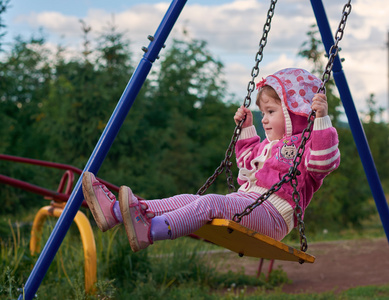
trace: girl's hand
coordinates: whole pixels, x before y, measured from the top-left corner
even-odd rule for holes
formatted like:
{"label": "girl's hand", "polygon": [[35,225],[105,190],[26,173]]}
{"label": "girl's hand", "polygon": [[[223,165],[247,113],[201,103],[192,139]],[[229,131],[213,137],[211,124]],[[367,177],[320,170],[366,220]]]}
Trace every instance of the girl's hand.
{"label": "girl's hand", "polygon": [[236,124],[237,125],[238,125],[240,121],[244,119],[246,116],[246,118],[242,126],[242,128],[245,128],[253,125],[253,116],[251,110],[242,105],[240,108],[239,107],[236,113],[235,112],[234,120]]}
{"label": "girl's hand", "polygon": [[316,117],[320,118],[325,116],[328,115],[328,106],[327,99],[325,94],[315,94],[311,108],[312,108],[312,110],[316,111]]}

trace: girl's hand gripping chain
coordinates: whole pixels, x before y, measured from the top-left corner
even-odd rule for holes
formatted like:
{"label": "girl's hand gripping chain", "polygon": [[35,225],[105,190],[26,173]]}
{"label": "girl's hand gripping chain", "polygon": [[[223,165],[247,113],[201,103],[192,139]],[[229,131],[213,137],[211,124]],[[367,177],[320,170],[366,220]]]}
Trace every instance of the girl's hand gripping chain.
{"label": "girl's hand gripping chain", "polygon": [[317,118],[326,117],[324,116],[328,115],[328,107],[327,98],[325,94],[315,94],[315,95],[312,101],[313,101],[312,106],[311,105],[312,110],[316,111],[316,116]]}
{"label": "girl's hand gripping chain", "polygon": [[245,128],[253,125],[253,116],[251,110],[242,105],[237,111],[234,116],[234,120],[237,126],[239,123],[239,122],[245,118],[245,120],[242,126],[242,128]]}

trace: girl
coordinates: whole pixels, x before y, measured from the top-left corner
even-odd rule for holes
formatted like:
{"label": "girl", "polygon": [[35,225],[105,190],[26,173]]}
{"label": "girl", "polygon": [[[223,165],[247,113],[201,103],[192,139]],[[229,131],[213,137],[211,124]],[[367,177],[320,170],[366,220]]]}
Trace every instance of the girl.
{"label": "girl", "polygon": [[[100,229],[106,231],[121,223],[124,224],[131,247],[134,252],[146,248],[157,240],[174,239],[194,232],[214,218],[232,219],[235,214],[241,212],[287,173],[293,163],[293,159],[301,142],[303,128],[307,128],[307,118],[312,110],[316,110],[316,117],[310,139],[307,141],[302,159],[298,188],[301,195],[300,205],[304,213],[314,193],[320,188],[325,176],[338,167],[340,162],[337,133],[328,115],[328,107],[325,94],[316,94],[322,83],[317,77],[302,69],[289,68],[278,71],[257,84],[258,93],[256,102],[263,116],[262,122],[267,138],[261,142],[254,126],[251,111],[243,106],[238,109],[234,117],[236,124],[245,118],[239,140],[236,144],[236,154],[239,171],[238,180],[240,187],[238,192],[225,195],[210,194],[201,196],[186,194],[164,199],[148,201],[138,201],[129,187],[122,186],[119,191],[119,201],[116,201],[115,196],[89,172],[84,173],[82,184],[85,198]],[[242,219],[241,225],[281,241],[297,224],[294,215],[295,202],[292,198],[293,188],[289,185],[283,185],[280,190],[270,196],[268,200]]]}

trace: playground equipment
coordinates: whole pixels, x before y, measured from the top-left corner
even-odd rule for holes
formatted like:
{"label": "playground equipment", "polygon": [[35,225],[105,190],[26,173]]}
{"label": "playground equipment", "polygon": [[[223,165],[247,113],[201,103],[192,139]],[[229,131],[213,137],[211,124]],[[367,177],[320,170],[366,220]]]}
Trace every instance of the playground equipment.
{"label": "playground equipment", "polygon": [[[82,174],[82,170],[70,165],[56,163],[34,159],[8,155],[0,154],[0,160],[15,162],[66,170],[61,179],[57,191],[49,190],[36,185],[0,174],[0,183],[10,185],[42,196],[47,200],[51,200],[50,204],[39,209],[35,216],[32,227],[30,242],[30,251],[31,255],[39,253],[41,249],[41,239],[43,227],[48,216],[59,218],[63,211],[66,203],[72,191],[74,182],[74,173],[79,175]],[[82,243],[84,252],[84,285],[86,291],[93,292],[95,284],[97,280],[97,266],[96,249],[93,231],[90,222],[83,212],[78,211],[74,219],[80,233]],[[98,179],[112,190],[118,192],[119,187],[103,180]],[[267,277],[271,274],[274,260],[269,265]],[[260,275],[263,263],[262,258],[258,267],[258,276]],[[193,234],[188,236],[197,239],[201,239],[198,235]],[[88,207],[84,200],[81,206]]]}
{"label": "playground equipment", "polygon": [[[300,205],[300,193],[297,188],[298,184],[297,177],[300,173],[298,169],[305,149],[305,145],[311,134],[314,121],[316,117],[315,111],[312,111],[308,117],[308,126],[302,131],[302,141],[293,160],[293,164],[288,173],[283,176],[279,182],[273,184],[269,190],[256,199],[253,203],[249,205],[240,213],[235,214],[232,221],[216,219],[199,230],[197,234],[203,236],[217,244],[236,252],[241,256],[246,255],[264,258],[298,261],[302,264],[306,261],[313,263],[315,259],[314,257],[305,253],[308,248],[307,239],[305,235],[305,225],[302,219],[302,209]],[[300,238],[300,251],[297,250],[269,237],[252,232],[248,229],[238,225],[242,218],[250,214],[255,208],[259,206],[286,183],[290,183],[293,190],[292,196],[295,203],[294,215],[297,221]],[[221,173],[225,170],[227,177],[227,182],[229,189],[235,191],[233,184],[233,176],[230,168],[232,164],[230,160],[241,131],[244,119],[236,126],[224,159],[214,173],[199,190],[198,194],[202,195]],[[243,105],[248,108],[251,101],[251,94],[254,90],[255,85],[254,81],[259,72],[258,66],[262,59],[263,55],[263,48],[267,43],[267,39],[271,26],[271,22],[274,12],[276,0],[272,0],[264,27],[259,49],[256,55],[256,62],[251,72],[252,78],[248,85],[246,96]],[[350,0],[344,6],[341,20],[335,35],[336,41],[329,51],[329,58],[322,77],[323,85],[319,88],[318,93],[325,92],[325,85],[329,81],[335,58],[339,51],[338,43],[342,39],[347,18],[351,11]],[[238,229],[239,235],[231,234]],[[226,231],[223,227],[227,228],[228,235],[224,235]],[[254,243],[257,247],[251,247]]]}
{"label": "playground equipment", "polygon": [[[172,2],[154,36],[150,38],[150,44],[128,84],[94,150],[86,165],[84,170],[97,174],[100,167],[122,124],[151,68],[167,38],[186,2],[182,0],[177,0]],[[338,88],[363,165],[386,233],[389,239],[389,210],[383,190],[359,119],[339,60],[336,56],[334,60],[333,71],[335,82]],[[62,241],[83,200],[81,185],[81,180],[79,179],[71,195],[67,204],[39,258],[26,283],[24,293],[25,299],[32,299],[38,288]],[[331,47],[334,43],[324,8],[321,0],[311,0],[311,2],[327,53],[329,53]],[[21,294],[18,299],[23,299]]]}
{"label": "playground equipment", "polygon": [[[0,174],[0,182],[38,194],[57,202],[66,202],[69,198],[71,193],[74,180],[74,173],[80,175],[82,174],[82,170],[70,165],[63,164],[34,159],[2,154],[0,154],[0,160],[9,161],[18,163],[22,163],[63,170],[67,171],[66,172],[61,179],[60,184],[58,188],[55,192],[24,181],[19,180]],[[99,180],[112,190],[118,192],[119,187],[99,178]],[[85,200],[81,204],[85,207],[87,207]],[[62,193],[65,189],[65,193]],[[69,179],[71,182],[70,184]],[[65,187],[66,182],[66,189]]]}
{"label": "playground equipment", "polygon": [[[35,216],[33,223],[31,232],[30,247],[31,255],[39,253],[41,248],[41,239],[43,227],[48,216],[59,218],[63,211],[66,203],[72,191],[74,180],[74,173],[81,175],[82,170],[69,165],[55,163],[39,160],[0,154],[0,160],[12,161],[19,163],[24,163],[53,168],[66,170],[61,179],[58,188],[56,192],[19,180],[2,175],[0,175],[0,182],[44,196],[44,198],[51,201],[50,205],[45,206],[40,209]],[[84,212],[78,211],[74,219],[80,233],[84,254],[84,285],[86,291],[93,291],[97,278],[97,269],[96,246],[93,231],[90,223]],[[113,190],[118,192],[118,187],[107,182],[105,183]],[[87,207],[85,201],[82,205]]]}
{"label": "playground equipment", "polygon": [[[92,228],[88,219],[84,213],[78,210],[74,220],[79,230],[82,242],[84,253],[84,285],[87,292],[93,291],[97,278],[97,262],[95,241]],[[52,202],[50,205],[42,207],[37,213],[34,219],[31,232],[30,247],[30,251],[32,255],[40,252],[40,243],[43,226],[46,220],[47,216],[50,216],[58,218],[60,217],[65,207],[65,203],[60,203]]]}
{"label": "playground equipment", "polygon": [[311,263],[315,261],[316,258],[302,251],[293,248],[272,238],[249,229],[231,220],[219,219],[215,219],[199,229],[195,234],[205,239],[239,254],[239,256],[246,256],[255,257],[273,260],[280,260],[295,261],[297,262],[301,260]]}

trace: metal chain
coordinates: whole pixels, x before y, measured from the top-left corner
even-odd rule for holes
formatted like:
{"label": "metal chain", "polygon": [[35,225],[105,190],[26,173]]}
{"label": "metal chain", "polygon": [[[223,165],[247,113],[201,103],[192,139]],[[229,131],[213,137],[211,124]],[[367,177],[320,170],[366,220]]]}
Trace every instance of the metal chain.
{"label": "metal chain", "polygon": [[[293,192],[292,196],[295,203],[294,215],[296,216],[298,224],[298,228],[300,236],[300,247],[301,251],[306,252],[308,248],[307,239],[305,235],[305,225],[302,219],[303,210],[300,205],[300,194],[297,188],[298,184],[297,178],[301,173],[298,169],[305,151],[305,145],[311,134],[314,121],[316,116],[315,111],[312,111],[308,118],[308,124],[302,133],[302,140],[297,150],[296,155],[293,160],[293,165],[287,174],[285,174],[279,182],[274,184],[268,191],[264,193],[250,205],[246,207],[242,213],[233,215],[233,221],[239,223],[243,217],[250,214],[254,209],[260,205],[281,188],[283,184],[289,182],[293,188]],[[240,134],[244,120],[242,120],[235,128],[231,141],[226,151],[225,158],[221,163],[212,176],[208,178],[204,185],[198,190],[197,194],[202,195],[223,171],[225,168],[229,191],[235,191],[231,169],[232,164],[230,160],[233,154],[235,146]],[[272,0],[267,16],[267,19],[263,29],[263,34],[259,44],[259,49],[256,55],[255,64],[251,72],[252,78],[247,87],[248,92],[243,104],[245,107],[249,107],[251,103],[251,95],[255,88],[254,80],[259,75],[259,64],[263,58],[263,50],[267,43],[267,37],[271,27],[271,21],[274,14],[275,5],[278,0]],[[342,18],[335,35],[335,44],[329,49],[329,59],[322,77],[323,83],[318,92],[325,92],[325,86],[330,79],[332,69],[335,57],[338,55],[339,50],[338,43],[342,39],[348,16],[351,11],[351,0],[343,6]],[[300,260],[300,264],[305,261]]]}
{"label": "metal chain", "polygon": [[[234,215],[233,220],[234,221],[239,223],[243,217],[251,213],[253,209],[260,205],[270,197],[274,193],[278,191],[284,183],[289,182],[293,188],[293,192],[292,196],[295,203],[294,215],[296,216],[298,224],[298,228],[300,236],[300,247],[301,251],[306,252],[307,248],[308,248],[307,239],[305,235],[305,225],[302,219],[302,209],[299,203],[300,201],[300,194],[297,188],[298,184],[297,177],[300,173],[298,167],[301,162],[302,157],[305,150],[305,145],[312,132],[312,127],[316,116],[313,110],[308,117],[308,126],[302,131],[302,140],[295,157],[293,161],[293,166],[290,168],[288,173],[282,177],[280,181],[272,186],[267,192],[263,194],[253,203],[245,208],[245,209],[242,213]],[[319,92],[325,91],[325,84],[329,81],[331,72],[333,67],[334,60],[339,51],[338,44],[341,39],[342,39],[347,18],[351,11],[351,0],[349,0],[347,4],[343,7],[342,18],[335,35],[336,42],[331,48],[329,52],[330,53],[328,62],[322,77],[323,83],[319,90]],[[303,261],[299,262],[303,264]]]}
{"label": "metal chain", "polygon": [[[213,183],[220,174],[225,170],[229,192],[236,191],[234,184],[233,173],[232,175],[231,167],[232,165],[231,158],[234,152],[235,145],[240,135],[242,127],[244,120],[242,120],[235,128],[229,145],[225,154],[225,158],[224,159],[211,177],[209,177],[202,187],[196,193],[202,196],[206,191]],[[271,22],[274,15],[275,7],[277,0],[271,0],[270,8],[267,13],[267,18],[263,28],[263,34],[261,39],[259,43],[259,48],[255,56],[255,64],[251,72],[252,77],[248,84],[247,89],[247,94],[244,100],[243,104],[245,107],[249,107],[251,103],[251,95],[255,89],[255,80],[259,73],[259,64],[263,58],[263,50],[267,43],[267,38],[271,28]]]}
{"label": "metal chain", "polygon": [[[243,217],[250,214],[254,209],[260,205],[265,201],[274,193],[278,191],[284,183],[291,182],[293,189],[293,198],[296,204],[295,213],[297,217],[299,224],[303,226],[303,222],[301,217],[302,211],[300,204],[299,206],[300,196],[296,186],[298,186],[297,177],[300,173],[298,166],[300,165],[302,157],[305,151],[305,145],[310,136],[312,132],[312,128],[314,121],[314,112],[312,112],[308,118],[308,126],[303,130],[302,135],[302,139],[297,151],[296,155],[293,160],[293,166],[290,168],[288,173],[284,175],[280,181],[276,183],[266,192],[256,199],[256,201],[246,207],[244,211],[240,213],[234,215],[233,221],[239,223]],[[303,243],[302,250],[307,248],[306,238],[305,235],[300,238]],[[301,230],[303,234],[305,230]]]}

